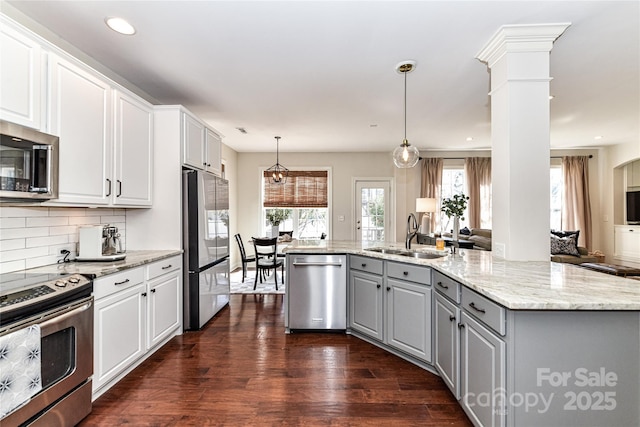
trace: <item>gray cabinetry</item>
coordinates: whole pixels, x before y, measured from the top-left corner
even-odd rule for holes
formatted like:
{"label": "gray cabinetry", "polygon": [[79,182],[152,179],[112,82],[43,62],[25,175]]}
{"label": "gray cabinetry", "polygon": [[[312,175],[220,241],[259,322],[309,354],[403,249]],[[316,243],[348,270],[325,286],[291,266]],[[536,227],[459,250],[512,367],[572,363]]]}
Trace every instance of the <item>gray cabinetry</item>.
{"label": "gray cabinetry", "polygon": [[350,261],[350,278],[349,282],[350,296],[349,324],[352,331],[362,334],[379,342],[385,347],[396,350],[428,363],[432,360],[431,330],[432,326],[432,294],[430,269],[426,267],[359,256],[352,255]]}
{"label": "gray cabinetry", "polygon": [[387,306],[386,315],[386,325],[385,342],[395,348],[430,363],[432,359],[431,348],[431,287],[426,285],[430,285],[430,272],[429,268],[400,263],[386,261],[387,276],[385,289]]}
{"label": "gray cabinetry", "polygon": [[471,317],[468,313],[463,311],[461,315],[460,352],[460,379],[461,405],[476,426],[504,426],[506,418],[506,409],[504,400],[506,396],[506,355],[505,342],[499,338],[487,328]]}
{"label": "gray cabinetry", "polygon": [[350,287],[350,325],[351,329],[355,330],[381,341],[383,338],[383,292],[382,288],[383,280],[382,276],[356,270],[352,268],[350,274],[349,289]]}
{"label": "gray cabinetry", "polygon": [[459,350],[460,338],[458,325],[460,322],[460,308],[438,292],[436,292],[435,299],[435,309],[434,318],[435,326],[434,330],[435,336],[435,358],[434,363],[442,378],[457,399],[460,399],[459,380],[460,365],[459,360]]}

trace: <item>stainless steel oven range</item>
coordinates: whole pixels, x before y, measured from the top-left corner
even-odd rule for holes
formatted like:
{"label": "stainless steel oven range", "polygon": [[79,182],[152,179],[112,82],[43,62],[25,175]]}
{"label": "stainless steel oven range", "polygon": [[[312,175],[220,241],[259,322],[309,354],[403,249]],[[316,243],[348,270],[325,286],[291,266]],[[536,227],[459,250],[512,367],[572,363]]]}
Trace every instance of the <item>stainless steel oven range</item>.
{"label": "stainless steel oven range", "polygon": [[[5,415],[0,421],[1,426],[74,426],[91,412],[91,379],[93,372],[93,285],[91,280],[81,275],[39,274],[21,272],[0,275],[0,360],[0,368],[0,400],[18,397],[14,407],[4,408]],[[40,372],[27,382],[26,390],[19,390],[17,378],[20,364],[15,362],[1,364],[19,351],[8,351],[20,347],[23,336],[34,341],[31,331],[39,331],[39,344],[36,337],[29,363],[39,355],[38,366]],[[22,392],[33,395],[22,398]]]}

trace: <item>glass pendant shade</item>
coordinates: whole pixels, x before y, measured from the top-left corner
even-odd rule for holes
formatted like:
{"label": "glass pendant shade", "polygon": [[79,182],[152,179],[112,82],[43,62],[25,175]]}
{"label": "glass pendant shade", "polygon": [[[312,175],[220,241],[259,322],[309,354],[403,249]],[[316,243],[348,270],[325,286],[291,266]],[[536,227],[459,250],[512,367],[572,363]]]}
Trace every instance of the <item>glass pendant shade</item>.
{"label": "glass pendant shade", "polygon": [[410,145],[406,139],[404,139],[402,144],[394,149],[393,154],[393,160],[396,167],[401,168],[410,168],[414,167],[418,163],[419,157],[419,150],[415,147]]}
{"label": "glass pendant shade", "polygon": [[395,166],[399,168],[411,168],[415,167],[419,160],[419,151],[417,148],[410,145],[406,137],[407,133],[407,90],[406,75],[414,69],[416,64],[415,61],[406,61],[396,65],[396,71],[403,74],[404,80],[404,138],[401,145],[395,148],[392,155]]}

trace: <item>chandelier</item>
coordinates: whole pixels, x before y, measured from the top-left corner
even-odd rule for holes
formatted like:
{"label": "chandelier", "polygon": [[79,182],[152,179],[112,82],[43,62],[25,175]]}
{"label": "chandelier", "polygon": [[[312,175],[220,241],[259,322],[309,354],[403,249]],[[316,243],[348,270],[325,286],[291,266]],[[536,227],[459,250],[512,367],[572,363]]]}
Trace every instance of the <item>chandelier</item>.
{"label": "chandelier", "polygon": [[409,145],[406,135],[407,124],[406,126],[407,118],[406,108],[407,90],[406,77],[409,72],[413,71],[416,65],[416,61],[404,61],[396,66],[396,71],[404,75],[404,138],[400,146],[396,147],[393,152],[393,160],[396,167],[401,168],[411,168],[415,166],[419,159],[419,151],[416,147]]}
{"label": "chandelier", "polygon": [[281,137],[275,135],[276,143],[276,163],[267,170],[268,175],[271,175],[271,183],[276,184],[285,184],[286,182],[289,171],[288,169],[279,163],[279,141]]}

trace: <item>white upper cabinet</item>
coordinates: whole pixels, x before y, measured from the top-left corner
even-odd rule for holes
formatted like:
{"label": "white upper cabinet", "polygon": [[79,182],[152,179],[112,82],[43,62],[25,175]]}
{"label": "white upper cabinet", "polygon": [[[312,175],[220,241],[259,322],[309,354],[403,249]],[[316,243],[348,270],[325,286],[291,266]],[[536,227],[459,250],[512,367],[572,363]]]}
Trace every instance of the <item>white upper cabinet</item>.
{"label": "white upper cabinet", "polygon": [[205,141],[205,127],[199,120],[185,112],[183,114],[183,164],[199,169],[205,169],[206,165],[204,145]]}
{"label": "white upper cabinet", "polygon": [[116,190],[111,175],[112,140],[111,129],[111,86],[107,81],[92,70],[78,62],[65,59],[52,53],[49,57],[49,71],[48,75],[49,97],[48,101],[49,123],[48,132],[60,137],[59,186],[59,198],[57,202],[80,204],[93,204],[104,205],[109,203],[111,195]]}
{"label": "white upper cabinet", "polygon": [[183,164],[198,169],[204,170],[215,174],[221,177],[221,137],[214,130],[207,128],[199,119],[186,112],[182,112],[183,124],[183,135],[182,139],[183,159]]}
{"label": "white upper cabinet", "polygon": [[205,142],[205,155],[206,165],[205,170],[206,170],[219,176],[221,176],[221,140],[220,136],[207,127],[206,131]]}
{"label": "white upper cabinet", "polygon": [[16,123],[36,129],[41,130],[42,88],[43,71],[42,51],[40,43],[27,31],[16,25],[4,17],[0,15],[0,119]]}
{"label": "white upper cabinet", "polygon": [[113,205],[123,205],[150,206],[152,202],[153,148],[153,106],[140,99],[118,90],[114,90],[114,140],[115,144],[114,159],[114,188],[112,192]]}

